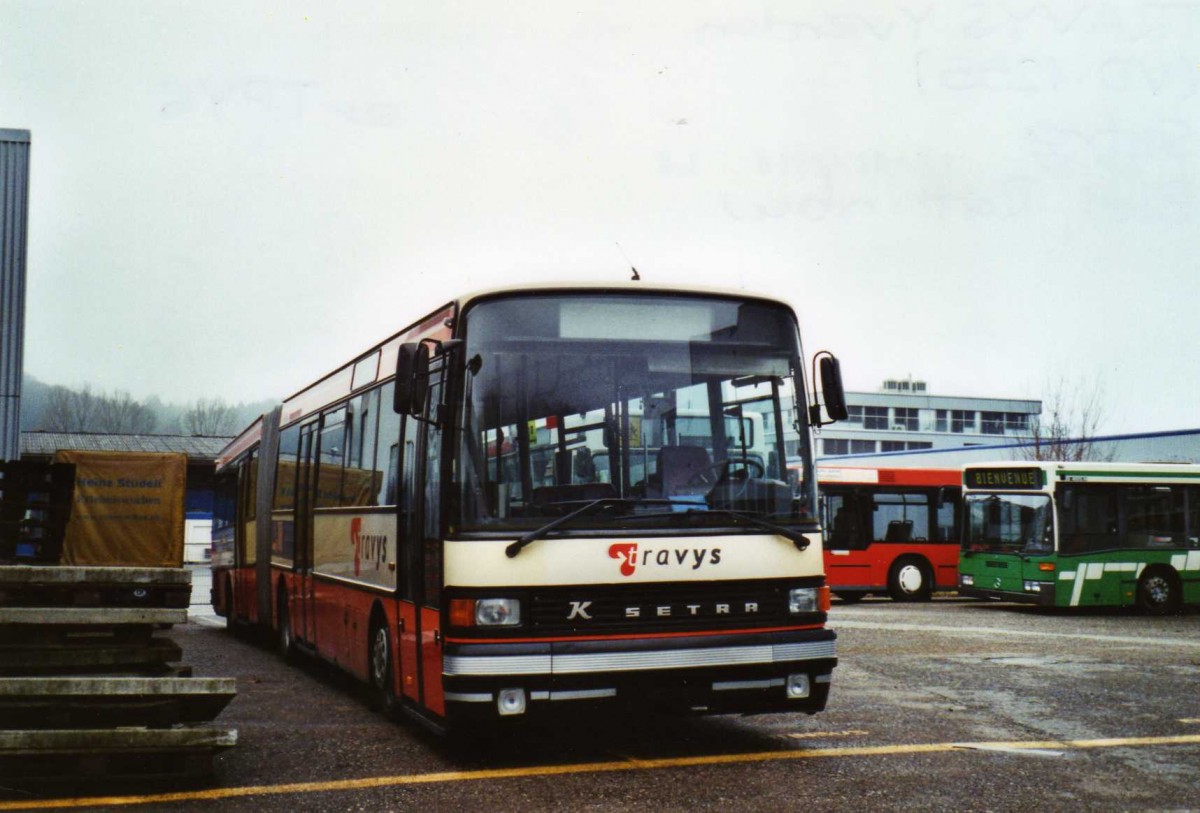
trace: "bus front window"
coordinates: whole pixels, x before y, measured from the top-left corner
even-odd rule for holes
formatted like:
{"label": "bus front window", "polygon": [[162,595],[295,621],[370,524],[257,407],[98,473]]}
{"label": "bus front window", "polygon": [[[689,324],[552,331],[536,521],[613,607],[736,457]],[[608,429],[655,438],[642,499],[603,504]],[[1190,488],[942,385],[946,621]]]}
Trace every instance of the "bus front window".
{"label": "bus front window", "polygon": [[1053,552],[1053,533],[1051,503],[1049,495],[1006,494],[969,494],[966,499],[967,525],[962,544],[965,551],[1007,553],[1048,554]]}
{"label": "bus front window", "polygon": [[[501,297],[476,304],[465,312],[467,374],[461,447],[456,472],[462,496],[461,529],[468,531],[533,529],[596,500],[607,500],[610,509],[590,512],[571,528],[694,528],[730,524],[730,510],[777,522],[810,520],[811,457],[806,433],[797,430],[796,417],[804,415],[803,390],[797,395],[794,382],[801,359],[795,320],[786,308],[764,302],[663,295],[579,295]],[[808,471],[799,494],[787,482],[788,452]]]}

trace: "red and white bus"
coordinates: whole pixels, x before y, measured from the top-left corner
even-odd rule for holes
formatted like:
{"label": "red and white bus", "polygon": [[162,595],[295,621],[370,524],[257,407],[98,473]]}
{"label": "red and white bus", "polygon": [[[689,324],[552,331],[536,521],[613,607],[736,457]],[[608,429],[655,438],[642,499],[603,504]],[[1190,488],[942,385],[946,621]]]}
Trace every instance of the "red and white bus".
{"label": "red and white bus", "polygon": [[[825,628],[829,597],[823,574],[810,425],[823,420],[806,391],[804,361],[794,312],[778,301],[735,295],[629,285],[499,290],[455,300],[295,394],[232,442],[220,457],[213,606],[230,620],[270,628],[283,655],[303,652],[335,663],[371,685],[380,703],[441,728],[470,720],[490,722],[607,703],[706,712],[818,711],[824,709],[836,660],[834,631]],[[727,436],[728,415],[748,415],[763,427],[762,456],[751,459]],[[826,413],[845,416],[836,358],[819,353]],[[800,490],[792,490],[783,466],[791,454],[802,458]]]}
{"label": "red and white bus", "polygon": [[885,593],[898,601],[927,601],[935,590],[956,590],[962,477],[960,469],[863,468],[823,466],[817,468],[824,533],[824,559],[828,585],[834,593],[845,601],[856,601],[872,593]]}

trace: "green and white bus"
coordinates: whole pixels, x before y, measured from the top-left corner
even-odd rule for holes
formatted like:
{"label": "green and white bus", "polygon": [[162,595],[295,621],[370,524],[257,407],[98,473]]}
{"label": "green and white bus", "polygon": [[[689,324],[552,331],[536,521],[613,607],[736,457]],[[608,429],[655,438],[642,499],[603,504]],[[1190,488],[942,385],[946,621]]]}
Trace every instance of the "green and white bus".
{"label": "green and white bus", "polygon": [[1183,464],[1139,464],[1039,462],[968,466],[963,469],[964,531],[960,551],[958,593],[963,596],[1032,603],[1050,607],[1136,606],[1154,615],[1174,612],[1184,604],[1200,604],[1200,467]]}

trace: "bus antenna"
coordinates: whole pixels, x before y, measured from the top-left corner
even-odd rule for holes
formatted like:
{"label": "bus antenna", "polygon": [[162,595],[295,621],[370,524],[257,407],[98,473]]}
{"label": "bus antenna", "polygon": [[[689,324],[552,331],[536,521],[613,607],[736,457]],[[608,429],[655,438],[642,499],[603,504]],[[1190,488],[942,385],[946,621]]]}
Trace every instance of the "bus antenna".
{"label": "bus antenna", "polygon": [[622,255],[629,264],[632,272],[631,281],[640,281],[641,278],[639,273],[628,256],[618,242],[615,241],[615,244]]}

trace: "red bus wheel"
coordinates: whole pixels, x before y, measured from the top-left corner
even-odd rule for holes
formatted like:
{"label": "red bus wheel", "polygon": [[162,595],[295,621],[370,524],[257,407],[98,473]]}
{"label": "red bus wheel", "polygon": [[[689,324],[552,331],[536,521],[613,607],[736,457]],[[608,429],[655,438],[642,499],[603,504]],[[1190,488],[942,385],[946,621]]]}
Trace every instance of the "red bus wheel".
{"label": "red bus wheel", "polygon": [[921,557],[907,556],[899,559],[894,563],[889,573],[888,584],[888,592],[894,601],[925,601],[930,599],[932,592],[932,576],[928,565]]}

